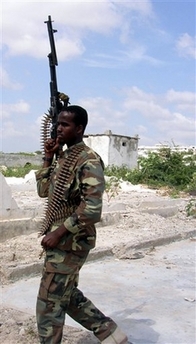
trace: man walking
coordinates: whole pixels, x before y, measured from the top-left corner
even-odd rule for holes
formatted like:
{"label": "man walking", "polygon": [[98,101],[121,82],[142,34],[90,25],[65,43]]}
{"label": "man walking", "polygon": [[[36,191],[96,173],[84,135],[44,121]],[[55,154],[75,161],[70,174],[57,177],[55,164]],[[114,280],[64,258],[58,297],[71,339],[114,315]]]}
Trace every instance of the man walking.
{"label": "man walking", "polygon": [[[47,344],[60,344],[62,339],[65,316],[67,314],[87,329],[93,332],[102,344],[127,344],[127,337],[110,317],[105,316],[78,288],[78,282],[79,272],[91,249],[95,247],[96,234],[95,223],[100,222],[102,207],[102,197],[105,185],[104,178],[104,166],[100,156],[83,143],[83,136],[88,120],[88,116],[86,110],[79,106],[72,106],[64,107],[58,117],[56,140],[50,139],[45,143],[45,154],[43,166],[40,170],[36,172],[37,188],[39,196],[49,198],[42,230],[43,237],[41,244],[45,252],[44,267],[37,299],[36,314],[40,343]],[[61,152],[57,161],[53,162],[54,153],[64,145],[68,146],[66,150]]]}

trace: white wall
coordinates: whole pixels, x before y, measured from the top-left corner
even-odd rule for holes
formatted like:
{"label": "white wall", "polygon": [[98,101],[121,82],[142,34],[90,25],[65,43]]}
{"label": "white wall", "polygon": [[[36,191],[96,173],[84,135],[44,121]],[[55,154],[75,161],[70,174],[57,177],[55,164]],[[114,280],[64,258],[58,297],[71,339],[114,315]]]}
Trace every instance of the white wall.
{"label": "white wall", "polygon": [[109,155],[109,136],[105,135],[107,136],[92,136],[88,135],[90,136],[84,138],[84,140],[85,144],[91,148],[100,155],[106,167],[109,163],[109,159],[108,161]]}
{"label": "white wall", "polygon": [[15,211],[15,215],[17,214],[19,209],[17,204],[15,200],[13,199],[11,190],[10,186],[7,185],[5,177],[0,173],[0,188],[1,192],[0,199],[0,220],[5,219],[11,216]]}
{"label": "white wall", "polygon": [[119,166],[126,165],[127,167],[132,169],[137,167],[137,163],[138,151],[137,152],[138,146],[138,140],[136,139],[125,137],[115,135],[111,135],[110,138],[109,160],[109,165],[114,165]]}
{"label": "white wall", "polygon": [[90,147],[98,153],[102,158],[104,162],[105,166],[112,165],[119,166],[125,165],[130,168],[134,168],[137,167],[138,145],[138,139],[136,138],[125,137],[116,135],[89,135],[88,137],[84,137],[84,141],[86,145]]}

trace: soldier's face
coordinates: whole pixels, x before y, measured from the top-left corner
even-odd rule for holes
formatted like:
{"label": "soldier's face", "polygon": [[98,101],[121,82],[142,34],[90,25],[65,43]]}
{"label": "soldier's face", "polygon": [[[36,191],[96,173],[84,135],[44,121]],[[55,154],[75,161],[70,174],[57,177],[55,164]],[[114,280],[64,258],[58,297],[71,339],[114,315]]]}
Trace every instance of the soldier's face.
{"label": "soldier's face", "polygon": [[58,117],[57,128],[57,138],[60,144],[64,145],[65,144],[69,147],[80,141],[81,141],[81,137],[82,127],[81,125],[76,125],[73,120],[74,118],[74,114],[69,112],[61,112]]}

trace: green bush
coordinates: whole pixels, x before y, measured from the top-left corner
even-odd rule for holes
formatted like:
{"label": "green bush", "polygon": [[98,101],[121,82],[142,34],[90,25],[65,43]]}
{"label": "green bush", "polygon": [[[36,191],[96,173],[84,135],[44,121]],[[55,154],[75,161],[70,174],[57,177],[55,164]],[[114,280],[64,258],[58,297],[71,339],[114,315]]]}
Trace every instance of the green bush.
{"label": "green bush", "polygon": [[110,178],[106,180],[105,188],[105,192],[107,196],[107,202],[109,203],[111,199],[118,195],[119,192],[121,188],[120,186],[120,182],[119,179],[113,176],[110,176],[112,177],[108,177]]}
{"label": "green bush", "polygon": [[23,167],[22,166],[16,167],[7,167],[7,169],[2,171],[1,173],[6,177],[20,177],[24,178],[26,174],[27,174],[32,170],[37,170],[41,167],[40,166],[29,164],[28,164]]}
{"label": "green bush", "polygon": [[160,148],[159,152],[149,152],[146,157],[138,157],[138,168],[131,170],[124,166],[120,167],[112,166],[106,168],[104,173],[108,176],[114,176],[119,179],[130,182],[133,184],[145,184],[152,188],[165,186],[179,191],[196,191],[196,155],[192,151],[186,152],[171,151],[173,150],[170,148]]}
{"label": "green bush", "polygon": [[191,216],[195,218],[196,218],[196,199],[192,199],[194,200],[190,200],[186,206],[185,211],[186,209],[187,216]]}

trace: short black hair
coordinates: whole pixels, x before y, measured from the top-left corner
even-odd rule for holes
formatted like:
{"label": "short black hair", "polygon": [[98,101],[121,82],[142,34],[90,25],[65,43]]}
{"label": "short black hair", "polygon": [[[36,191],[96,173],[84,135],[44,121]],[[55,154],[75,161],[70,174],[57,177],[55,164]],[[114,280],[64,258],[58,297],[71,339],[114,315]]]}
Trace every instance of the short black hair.
{"label": "short black hair", "polygon": [[69,112],[74,114],[75,115],[73,119],[73,120],[76,125],[80,125],[80,123],[83,127],[83,133],[85,130],[86,126],[88,122],[88,114],[86,110],[80,106],[76,105],[71,105],[69,106],[63,106],[61,110],[61,112]]}

